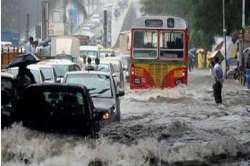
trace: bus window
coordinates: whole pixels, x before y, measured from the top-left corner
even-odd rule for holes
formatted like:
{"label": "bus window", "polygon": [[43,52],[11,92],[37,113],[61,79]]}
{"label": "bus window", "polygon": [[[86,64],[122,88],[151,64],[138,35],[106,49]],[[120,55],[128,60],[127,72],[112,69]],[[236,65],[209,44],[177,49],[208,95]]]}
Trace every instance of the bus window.
{"label": "bus window", "polygon": [[133,52],[133,56],[136,58],[155,58],[157,55],[157,31],[135,31],[134,34],[134,42],[133,46],[134,46]]}
{"label": "bus window", "polygon": [[160,58],[183,58],[184,52],[184,47],[183,43],[184,39],[183,36],[183,32],[170,32],[165,31],[160,33]]}

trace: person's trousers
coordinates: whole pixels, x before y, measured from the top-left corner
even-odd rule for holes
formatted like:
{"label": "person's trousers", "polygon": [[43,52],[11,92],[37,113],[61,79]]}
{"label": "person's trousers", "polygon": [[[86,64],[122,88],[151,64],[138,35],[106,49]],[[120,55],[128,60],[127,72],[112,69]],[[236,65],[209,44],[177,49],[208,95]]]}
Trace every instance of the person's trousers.
{"label": "person's trousers", "polygon": [[214,82],[213,89],[215,101],[217,104],[221,104],[222,102],[222,94],[221,96],[222,87],[221,83],[217,81],[215,84]]}

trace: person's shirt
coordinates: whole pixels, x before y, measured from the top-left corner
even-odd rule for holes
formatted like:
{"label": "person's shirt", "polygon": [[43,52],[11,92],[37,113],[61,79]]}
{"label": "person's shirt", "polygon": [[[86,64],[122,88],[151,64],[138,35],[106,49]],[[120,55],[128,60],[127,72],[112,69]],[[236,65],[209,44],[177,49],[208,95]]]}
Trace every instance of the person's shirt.
{"label": "person's shirt", "polygon": [[34,54],[34,49],[31,43],[29,42],[27,42],[25,46],[25,50],[26,54]]}
{"label": "person's shirt", "polygon": [[222,68],[220,64],[216,63],[213,69],[213,73],[212,71],[215,82],[218,82],[223,83],[223,72]]}
{"label": "person's shirt", "polygon": [[88,64],[85,66],[85,70],[88,70],[86,71],[91,70],[95,70],[95,67],[90,64]]}
{"label": "person's shirt", "polygon": [[250,53],[247,58],[247,65],[246,65],[249,70],[250,68]]}
{"label": "person's shirt", "polygon": [[237,61],[240,67],[241,65],[241,54],[238,50],[237,55]]}

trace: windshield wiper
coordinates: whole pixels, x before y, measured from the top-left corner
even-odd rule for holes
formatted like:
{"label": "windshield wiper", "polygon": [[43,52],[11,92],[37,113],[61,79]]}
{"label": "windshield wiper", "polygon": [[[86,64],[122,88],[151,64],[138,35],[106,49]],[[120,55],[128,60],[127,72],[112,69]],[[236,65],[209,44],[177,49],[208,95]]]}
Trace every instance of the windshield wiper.
{"label": "windshield wiper", "polygon": [[97,68],[97,71],[101,71],[106,68],[102,67],[99,67],[101,68]]}
{"label": "windshield wiper", "polygon": [[92,91],[97,89],[95,88],[92,88],[88,89],[88,91]]}
{"label": "windshield wiper", "polygon": [[[101,91],[93,93],[89,93],[92,95],[97,94],[102,94],[111,89],[109,88],[105,88],[107,89],[102,89]],[[94,97],[93,95],[92,97]]]}

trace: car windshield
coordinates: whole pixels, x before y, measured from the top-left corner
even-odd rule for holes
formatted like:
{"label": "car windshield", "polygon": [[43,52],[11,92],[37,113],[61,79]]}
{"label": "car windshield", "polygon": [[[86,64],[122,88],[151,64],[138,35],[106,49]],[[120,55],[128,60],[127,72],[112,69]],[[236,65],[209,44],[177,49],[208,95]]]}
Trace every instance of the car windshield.
{"label": "car windshield", "polygon": [[103,58],[107,56],[110,56],[114,53],[111,51],[100,51],[100,57]]}
{"label": "car windshield", "polygon": [[55,69],[56,75],[59,77],[64,77],[65,73],[69,71],[69,65],[53,65],[53,66]]}
{"label": "car windshield", "polygon": [[[37,95],[36,97],[42,100],[43,99],[45,98],[46,104],[48,111],[56,113],[67,113],[70,115],[74,113],[84,113],[84,108],[85,108],[84,104],[84,99],[82,93],[73,91],[72,92],[68,91],[54,90],[53,91],[49,90],[43,90],[42,95]],[[41,104],[38,99],[37,103],[38,101],[37,105]],[[36,94],[35,92],[34,95]]]}
{"label": "car windshield", "polygon": [[157,54],[157,31],[145,31],[147,32],[141,31],[135,31],[134,34],[134,41],[133,46],[134,44],[133,56],[136,58],[156,58]]}
{"label": "car windshield", "polygon": [[53,69],[51,68],[41,68],[41,70],[45,78],[45,80],[52,80],[53,81],[54,80]]}
{"label": "car windshield", "polygon": [[101,74],[69,74],[66,79],[66,83],[73,84],[80,84],[85,86],[88,88],[89,92],[92,97],[111,98],[113,95],[111,89],[111,81],[109,76]]}
{"label": "car windshield", "polygon": [[184,36],[183,32],[172,32],[164,31],[160,33],[160,58],[183,58],[184,54],[184,47],[183,43],[184,39],[183,34]]}
{"label": "car windshield", "polygon": [[96,66],[96,70],[99,71],[106,72],[110,72],[110,69],[109,64],[98,64],[100,65]]}

